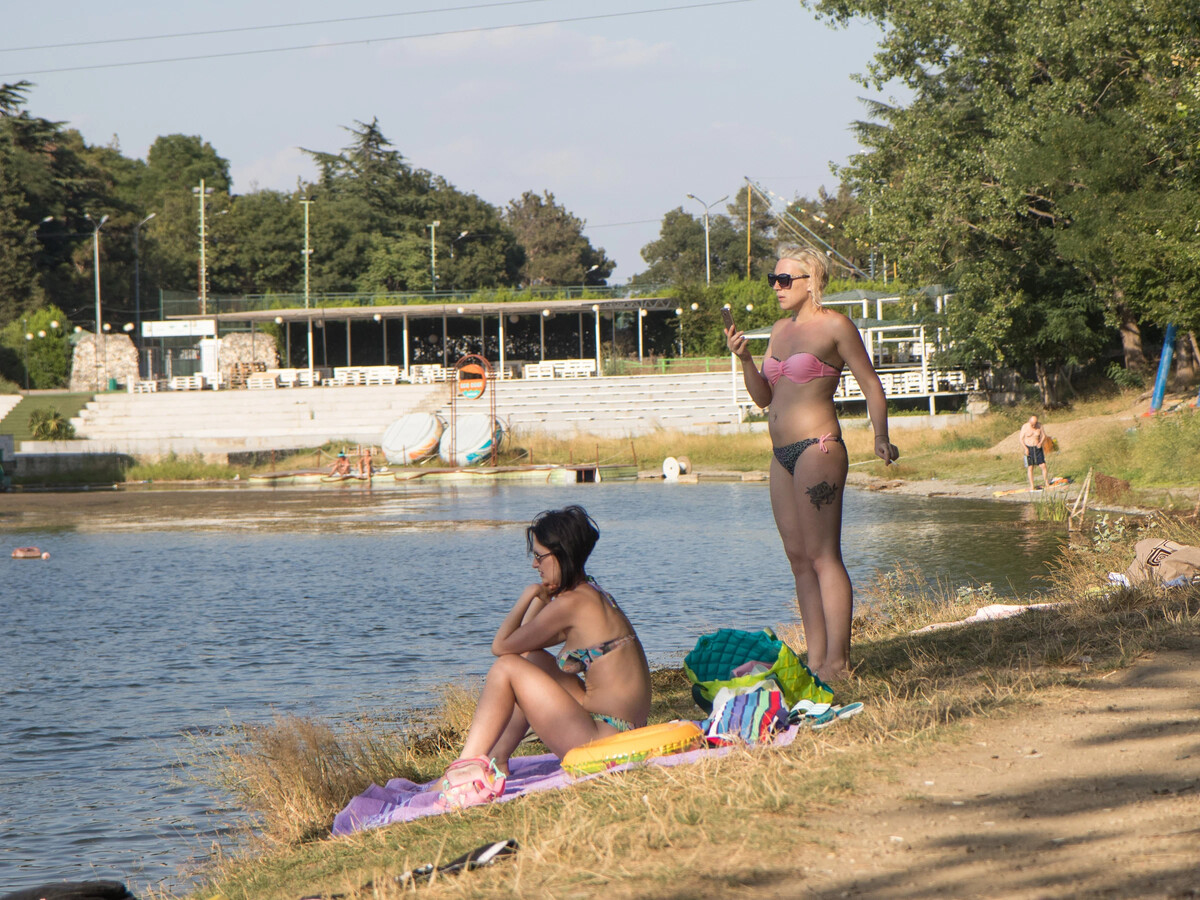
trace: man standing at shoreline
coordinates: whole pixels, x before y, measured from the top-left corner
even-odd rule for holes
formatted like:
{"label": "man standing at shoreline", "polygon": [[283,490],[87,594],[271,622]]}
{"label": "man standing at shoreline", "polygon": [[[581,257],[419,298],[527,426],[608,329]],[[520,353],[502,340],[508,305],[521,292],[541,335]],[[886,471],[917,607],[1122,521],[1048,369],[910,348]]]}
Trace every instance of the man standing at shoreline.
{"label": "man standing at shoreline", "polygon": [[1037,415],[1032,415],[1029,419],[1021,428],[1019,438],[1023,450],[1030,491],[1035,491],[1033,471],[1035,465],[1040,466],[1043,479],[1046,489],[1050,487],[1044,452],[1044,446],[1047,436],[1044,429],[1040,424]]}

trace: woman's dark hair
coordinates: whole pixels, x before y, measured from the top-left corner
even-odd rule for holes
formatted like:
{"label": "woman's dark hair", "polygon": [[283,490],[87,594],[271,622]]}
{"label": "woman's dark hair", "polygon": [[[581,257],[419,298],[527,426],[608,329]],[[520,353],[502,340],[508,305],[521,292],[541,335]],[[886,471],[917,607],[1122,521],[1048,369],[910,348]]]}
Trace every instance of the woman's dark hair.
{"label": "woman's dark hair", "polygon": [[561,578],[559,591],[573,589],[586,579],[585,564],[599,537],[599,530],[594,521],[583,508],[577,505],[572,505],[560,510],[549,510],[539,513],[526,530],[527,546],[530,553],[534,552],[533,543],[535,539],[554,555],[560,567]]}

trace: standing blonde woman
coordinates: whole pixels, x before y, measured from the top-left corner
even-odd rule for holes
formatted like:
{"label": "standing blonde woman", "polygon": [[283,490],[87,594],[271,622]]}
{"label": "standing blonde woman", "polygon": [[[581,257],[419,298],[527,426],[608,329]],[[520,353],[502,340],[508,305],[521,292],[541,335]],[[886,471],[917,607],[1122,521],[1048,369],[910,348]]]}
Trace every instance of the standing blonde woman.
{"label": "standing blonde woman", "polygon": [[889,439],[886,400],[881,384],[855,325],[845,316],[820,305],[829,278],[826,257],[806,248],[784,247],[769,279],[785,317],[774,324],[761,368],[756,367],[744,334],[733,325],[725,330],[728,348],[741,360],[746,389],[759,408],[769,408],[769,429],[775,454],[770,466],[770,492],[772,509],[794,577],[808,653],[808,666],[825,682],[849,675],[852,586],[842,558],[840,543],[843,499],[849,463],[833,401],[843,368],[848,366],[863,392],[875,436],[875,454],[888,465],[900,455]]}

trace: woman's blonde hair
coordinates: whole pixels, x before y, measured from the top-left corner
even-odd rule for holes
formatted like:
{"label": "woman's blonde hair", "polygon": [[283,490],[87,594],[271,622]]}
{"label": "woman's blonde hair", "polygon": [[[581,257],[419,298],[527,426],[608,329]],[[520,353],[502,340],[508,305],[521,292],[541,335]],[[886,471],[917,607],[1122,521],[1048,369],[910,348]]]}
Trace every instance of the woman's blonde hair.
{"label": "woman's blonde hair", "polygon": [[777,255],[779,259],[790,259],[800,264],[810,276],[809,285],[811,300],[816,309],[822,309],[822,300],[824,289],[828,285],[829,275],[827,259],[825,255],[809,248],[798,245],[784,245],[779,248]]}

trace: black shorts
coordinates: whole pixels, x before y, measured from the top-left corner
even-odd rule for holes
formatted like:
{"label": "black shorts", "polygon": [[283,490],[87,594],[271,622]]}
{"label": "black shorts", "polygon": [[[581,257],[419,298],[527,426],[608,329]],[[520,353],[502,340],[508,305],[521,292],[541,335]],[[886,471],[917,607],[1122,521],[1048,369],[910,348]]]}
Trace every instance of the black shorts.
{"label": "black shorts", "polygon": [[1027,447],[1026,448],[1025,462],[1026,466],[1045,465],[1045,459],[1044,452],[1042,447]]}

